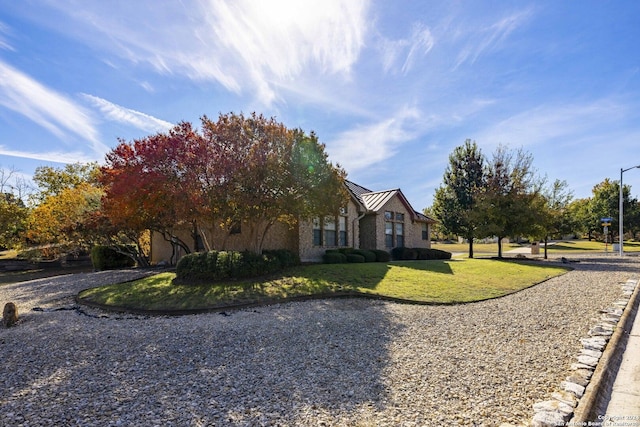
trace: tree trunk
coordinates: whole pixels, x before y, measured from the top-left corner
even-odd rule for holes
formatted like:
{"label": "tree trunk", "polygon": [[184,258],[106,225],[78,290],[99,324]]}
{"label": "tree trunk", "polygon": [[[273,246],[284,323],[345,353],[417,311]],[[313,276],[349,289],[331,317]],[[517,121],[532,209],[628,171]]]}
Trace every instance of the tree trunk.
{"label": "tree trunk", "polygon": [[502,237],[498,236],[498,258],[502,258]]}
{"label": "tree trunk", "polygon": [[548,240],[548,236],[545,236],[544,243],[544,258],[545,260],[548,259],[547,246]]}
{"label": "tree trunk", "polygon": [[474,257],[473,246],[473,237],[469,237],[471,238],[468,238],[469,244],[469,251],[468,256],[469,258],[473,258]]}

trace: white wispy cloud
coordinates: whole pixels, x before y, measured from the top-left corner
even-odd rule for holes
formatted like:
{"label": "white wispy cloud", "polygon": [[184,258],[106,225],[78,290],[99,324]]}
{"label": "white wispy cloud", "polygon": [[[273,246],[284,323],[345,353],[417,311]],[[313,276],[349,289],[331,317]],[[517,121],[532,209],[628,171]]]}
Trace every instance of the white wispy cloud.
{"label": "white wispy cloud", "polygon": [[435,43],[435,39],[430,30],[422,24],[413,24],[411,34],[407,39],[390,40],[383,38],[380,44],[383,66],[385,73],[398,68],[404,74],[411,70],[417,57],[426,55],[431,51]]}
{"label": "white wispy cloud", "polygon": [[268,2],[258,2],[250,0],[194,0],[158,6],[153,1],[119,2],[116,8],[111,2],[83,3],[81,7],[73,2],[50,2],[50,5],[72,18],[77,25],[71,28],[60,28],[87,43],[109,49],[112,53],[135,63],[149,63],[160,73],[184,75],[192,79],[215,81],[230,91],[236,93],[255,93],[256,98],[267,106],[277,99],[276,83],[294,79],[304,70],[311,69],[327,74],[339,73],[348,76],[363,46],[368,25],[366,18],[369,0],[317,0],[301,2],[297,0],[276,0]]}
{"label": "white wispy cloud", "polygon": [[546,143],[559,142],[566,144],[577,143],[586,139],[590,139],[597,135],[607,134],[616,128],[616,124],[624,120],[628,113],[628,107],[618,100],[606,98],[586,103],[553,105],[542,105],[519,113],[502,120],[480,132],[477,136],[478,141],[484,145],[511,144],[526,146]]}
{"label": "white wispy cloud", "polygon": [[335,139],[327,144],[327,150],[332,160],[351,172],[356,172],[388,159],[395,155],[402,145],[416,136],[415,127],[421,113],[416,109],[407,107],[397,112],[393,117],[379,122],[357,127],[342,133]]}
{"label": "white wispy cloud", "polygon": [[89,101],[101,111],[105,115],[107,119],[132,126],[138,129],[150,132],[163,132],[168,130],[174,126],[172,123],[156,118],[147,114],[118,105],[99,97],[87,94],[82,94],[83,97]]}
{"label": "white wispy cloud", "polygon": [[459,32],[467,35],[468,38],[464,46],[459,53],[453,68],[455,69],[465,63],[474,64],[480,56],[498,49],[509,36],[513,32],[529,20],[533,14],[533,9],[528,9],[507,16],[488,26],[476,29],[472,28],[469,30],[460,30]]}
{"label": "white wispy cloud", "polygon": [[5,24],[1,22],[0,23],[0,49],[10,50],[11,51],[15,51],[15,50],[12,45],[8,42],[5,35],[10,35],[11,33],[10,28]]}
{"label": "white wispy cloud", "polygon": [[101,158],[88,156],[84,153],[78,151],[74,152],[50,151],[52,152],[35,152],[16,150],[7,148],[4,146],[0,145],[0,155],[26,159],[66,164],[77,163],[87,163],[102,160]]}
{"label": "white wispy cloud", "polygon": [[99,134],[88,112],[63,95],[52,90],[25,74],[5,63],[0,60],[0,105],[26,117],[63,140],[70,134],[88,141],[93,151],[103,153],[109,148],[100,141]]}

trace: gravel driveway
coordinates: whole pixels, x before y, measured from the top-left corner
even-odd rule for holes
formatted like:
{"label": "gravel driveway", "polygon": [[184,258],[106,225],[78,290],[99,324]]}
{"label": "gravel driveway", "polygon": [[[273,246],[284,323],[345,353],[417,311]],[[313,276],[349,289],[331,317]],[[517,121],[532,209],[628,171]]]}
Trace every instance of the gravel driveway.
{"label": "gravel driveway", "polygon": [[27,426],[227,426],[383,426],[466,425],[498,426],[503,422],[522,423],[532,417],[532,403],[547,399],[565,378],[581,347],[579,340],[599,318],[598,310],[608,307],[621,295],[620,283],[638,276],[640,261],[635,258],[595,257],[575,264],[575,271],[501,299],[458,306],[416,306],[362,299],[343,299],[290,303],[242,311],[174,317],[147,317],[74,309],[73,297],[80,289],[129,279],[144,272],[127,271],[80,274],[0,286],[0,303],[17,302],[22,322],[10,329],[0,328],[1,367],[0,372],[0,425]]}

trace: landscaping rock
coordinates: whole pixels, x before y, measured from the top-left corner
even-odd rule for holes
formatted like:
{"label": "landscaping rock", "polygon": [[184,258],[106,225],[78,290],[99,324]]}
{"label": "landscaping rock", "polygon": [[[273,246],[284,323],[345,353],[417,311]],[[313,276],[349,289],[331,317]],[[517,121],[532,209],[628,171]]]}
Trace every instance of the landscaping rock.
{"label": "landscaping rock", "polygon": [[16,304],[12,302],[9,302],[5,304],[3,311],[3,316],[2,320],[3,324],[6,328],[13,326],[17,323],[18,319],[18,310]]}

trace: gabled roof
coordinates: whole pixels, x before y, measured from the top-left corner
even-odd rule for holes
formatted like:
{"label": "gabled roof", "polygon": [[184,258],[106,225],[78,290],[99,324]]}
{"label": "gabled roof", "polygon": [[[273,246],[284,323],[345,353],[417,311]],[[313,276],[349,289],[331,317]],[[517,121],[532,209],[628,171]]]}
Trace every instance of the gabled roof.
{"label": "gabled roof", "polygon": [[434,219],[430,218],[425,215],[414,210],[400,189],[394,189],[375,192],[345,179],[345,184],[350,193],[357,202],[366,212],[375,213],[379,212],[389,200],[396,196],[398,197],[412,217],[411,219],[424,222],[436,223]]}

